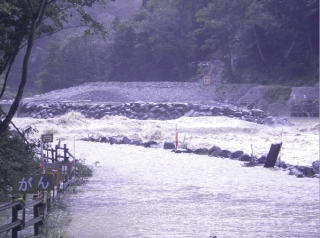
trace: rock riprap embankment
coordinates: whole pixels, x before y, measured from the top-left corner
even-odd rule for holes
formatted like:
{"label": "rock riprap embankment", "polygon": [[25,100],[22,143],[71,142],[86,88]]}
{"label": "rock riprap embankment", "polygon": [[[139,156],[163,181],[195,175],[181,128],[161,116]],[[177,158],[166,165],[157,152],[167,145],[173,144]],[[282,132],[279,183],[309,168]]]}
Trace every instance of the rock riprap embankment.
{"label": "rock riprap embankment", "polygon": [[46,104],[41,103],[29,102],[22,103],[19,108],[18,117],[24,117],[41,118],[45,119],[60,116],[69,112],[74,111],[82,113],[85,117],[90,118],[99,119],[105,116],[124,116],[131,119],[146,120],[169,120],[176,119],[183,116],[189,117],[210,116],[227,116],[261,124],[266,124],[270,125],[275,123],[288,125],[290,123],[284,118],[276,118],[259,109],[253,109],[233,108],[226,106],[216,106],[187,103],[163,103],[141,102],[136,102],[117,104],[91,103],[80,101],[78,102],[66,102]]}
{"label": "rock riprap embankment", "polygon": [[[174,142],[167,142],[161,143],[153,141],[132,140],[127,137],[117,136],[113,136],[109,137],[105,136],[100,137],[93,137],[81,138],[85,141],[105,143],[110,143],[111,145],[124,144],[129,145],[142,146],[148,148],[162,148],[177,153],[191,153],[199,155],[206,155],[212,157],[223,158],[227,158],[244,162],[243,166],[250,167],[258,166],[262,166],[266,163],[267,159],[267,155],[262,155],[258,157],[246,154],[242,150],[230,151],[219,147],[214,145],[210,148],[201,147],[193,149],[188,148],[185,144],[180,144],[177,148]],[[276,163],[276,167],[289,171],[289,175],[294,175],[298,178],[308,177],[312,177],[319,178],[319,161],[314,161],[311,166],[305,166],[293,165],[286,163],[283,161],[278,160]]]}

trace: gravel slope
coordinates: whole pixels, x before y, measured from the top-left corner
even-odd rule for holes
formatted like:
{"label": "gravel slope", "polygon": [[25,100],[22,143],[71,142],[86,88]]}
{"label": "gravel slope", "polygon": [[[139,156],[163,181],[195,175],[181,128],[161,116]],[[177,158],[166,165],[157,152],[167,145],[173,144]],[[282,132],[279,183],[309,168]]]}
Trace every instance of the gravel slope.
{"label": "gravel slope", "polygon": [[32,101],[44,101],[49,102],[53,101],[78,100],[90,100],[94,102],[102,102],[121,103],[138,101],[155,102],[182,102],[205,103],[212,102],[216,99],[214,93],[215,89],[215,85],[204,85],[197,83],[157,82],[151,83],[134,82],[130,83],[114,82],[97,82],[93,83],[87,83],[79,86],[73,87],[67,89],[57,90],[31,98]]}
{"label": "gravel slope", "polygon": [[223,103],[227,105],[245,106],[251,103],[255,107],[269,112],[276,116],[286,116],[290,115],[291,104],[294,99],[303,100],[306,96],[309,99],[319,99],[319,85],[312,87],[293,87],[290,99],[286,102],[277,102],[270,105],[264,98],[264,91],[274,86],[266,86],[247,84],[242,85],[216,84],[205,85],[201,82],[144,82],[96,82],[94,83],[88,83],[78,86],[65,89],[57,90],[44,94],[35,96],[31,98],[25,98],[24,101],[30,101],[42,103],[48,103],[68,101],[74,101],[85,100],[89,103],[123,103],[140,101],[149,102],[156,102],[160,103],[175,102],[196,103],[203,104],[214,105]]}

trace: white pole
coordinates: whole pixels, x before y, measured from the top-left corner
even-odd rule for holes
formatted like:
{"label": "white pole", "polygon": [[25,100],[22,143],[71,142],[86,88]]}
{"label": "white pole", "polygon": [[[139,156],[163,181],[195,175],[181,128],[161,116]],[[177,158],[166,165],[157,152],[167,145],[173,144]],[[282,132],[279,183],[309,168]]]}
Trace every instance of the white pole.
{"label": "white pole", "polygon": [[75,135],[74,138],[74,179],[76,175],[76,152],[75,147],[76,149],[75,142]]}
{"label": "white pole", "polygon": [[40,143],[41,147],[40,145],[41,151],[41,160],[42,174],[46,173],[45,172],[44,165],[43,150],[43,146],[42,137]]}

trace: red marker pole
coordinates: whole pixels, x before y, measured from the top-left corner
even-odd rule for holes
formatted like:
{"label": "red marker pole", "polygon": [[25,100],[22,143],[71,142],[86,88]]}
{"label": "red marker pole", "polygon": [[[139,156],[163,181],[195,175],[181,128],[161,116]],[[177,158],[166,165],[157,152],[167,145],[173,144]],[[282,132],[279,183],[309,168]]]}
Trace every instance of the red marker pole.
{"label": "red marker pole", "polygon": [[178,137],[177,124],[176,126],[176,139],[175,137],[176,141],[175,140],[176,143],[176,149],[178,146]]}

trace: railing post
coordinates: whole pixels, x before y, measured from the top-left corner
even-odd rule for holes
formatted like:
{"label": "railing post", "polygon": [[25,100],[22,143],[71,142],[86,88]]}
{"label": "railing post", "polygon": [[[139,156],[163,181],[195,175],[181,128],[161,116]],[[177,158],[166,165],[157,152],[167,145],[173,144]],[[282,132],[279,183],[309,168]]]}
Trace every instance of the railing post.
{"label": "railing post", "polygon": [[55,162],[54,153],[54,149],[51,149],[51,158],[53,164]]}
{"label": "railing post", "polygon": [[55,155],[55,160],[57,163],[58,160],[58,156],[57,158],[58,154],[58,148],[59,148],[57,144],[55,147],[56,148]]}
{"label": "railing post", "polygon": [[[22,211],[22,215],[23,227],[22,229],[24,229],[26,220],[26,207],[24,206]],[[27,195],[25,194],[23,194],[23,199],[24,203],[26,203],[27,197]]]}
{"label": "railing post", "polygon": [[64,162],[67,162],[68,160],[67,155],[68,149],[66,148],[66,144],[64,144]]}
{"label": "railing post", "polygon": [[[38,205],[34,205],[34,218],[35,218],[39,216],[39,205],[37,204]],[[35,223],[34,226],[34,234],[36,237],[39,233],[39,227],[38,223]],[[34,199],[37,197],[35,194]]]}
{"label": "railing post", "polygon": [[[20,204],[15,205],[17,206],[12,207],[12,223],[17,221],[19,220],[18,217],[18,210],[25,209],[25,207],[23,206],[25,206],[24,202],[20,201]],[[22,228],[20,224],[19,226],[17,226],[13,228],[12,229],[11,234],[12,232],[12,238],[17,238],[18,236],[18,230],[19,232]],[[26,221],[23,221],[23,225],[24,223]]]}
{"label": "railing post", "polygon": [[[16,206],[12,208],[12,223],[18,220],[18,211],[17,206]],[[18,237],[18,233],[19,229],[20,228],[16,227],[12,229],[12,238],[16,238]]]}
{"label": "railing post", "polygon": [[49,195],[47,195],[47,200],[46,198],[47,202],[47,212],[49,212],[51,208],[51,191],[48,191]]}

